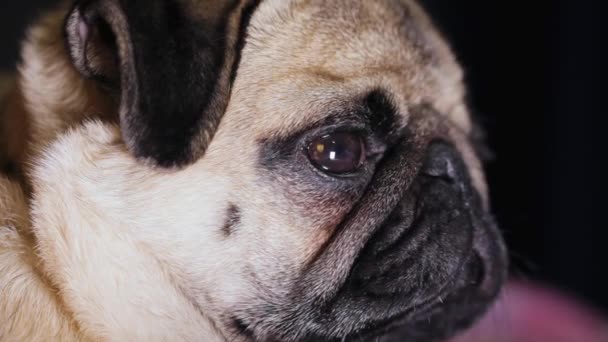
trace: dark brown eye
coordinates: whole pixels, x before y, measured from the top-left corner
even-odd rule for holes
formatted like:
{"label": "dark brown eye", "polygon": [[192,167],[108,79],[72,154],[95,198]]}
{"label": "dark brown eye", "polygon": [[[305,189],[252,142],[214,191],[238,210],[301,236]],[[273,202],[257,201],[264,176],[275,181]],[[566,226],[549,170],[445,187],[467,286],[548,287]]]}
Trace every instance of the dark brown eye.
{"label": "dark brown eye", "polygon": [[338,174],[344,174],[351,173],[359,169],[363,164],[365,153],[365,145],[361,136],[355,133],[342,132],[325,135],[315,138],[308,147],[308,154],[312,163],[318,168],[329,173]]}

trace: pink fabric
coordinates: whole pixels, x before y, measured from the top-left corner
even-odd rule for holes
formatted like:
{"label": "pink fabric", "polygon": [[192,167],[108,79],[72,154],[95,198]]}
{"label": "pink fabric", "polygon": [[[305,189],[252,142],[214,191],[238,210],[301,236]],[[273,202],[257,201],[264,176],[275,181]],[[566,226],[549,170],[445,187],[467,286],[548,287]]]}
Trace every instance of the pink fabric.
{"label": "pink fabric", "polygon": [[491,311],[475,328],[450,342],[608,342],[608,321],[588,307],[555,291],[532,285],[519,283],[512,283],[507,286],[500,299]]}

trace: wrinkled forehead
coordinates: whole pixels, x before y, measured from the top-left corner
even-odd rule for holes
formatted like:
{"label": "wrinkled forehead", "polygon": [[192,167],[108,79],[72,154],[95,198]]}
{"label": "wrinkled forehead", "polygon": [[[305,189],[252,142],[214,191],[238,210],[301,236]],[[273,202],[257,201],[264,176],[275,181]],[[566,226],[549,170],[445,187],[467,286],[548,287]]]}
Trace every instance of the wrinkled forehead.
{"label": "wrinkled forehead", "polygon": [[[424,15],[416,5],[404,0],[266,0],[261,2],[251,19],[234,88],[233,101],[255,111],[258,121],[263,121],[266,129],[292,128],[322,117],[342,106],[346,106],[374,91],[382,90],[393,100],[404,120],[408,120],[408,106],[428,102],[434,102],[440,86],[434,76],[437,68],[441,68],[441,50],[434,46],[433,37],[425,32],[431,29]],[[281,108],[281,115],[277,116],[277,108]]]}

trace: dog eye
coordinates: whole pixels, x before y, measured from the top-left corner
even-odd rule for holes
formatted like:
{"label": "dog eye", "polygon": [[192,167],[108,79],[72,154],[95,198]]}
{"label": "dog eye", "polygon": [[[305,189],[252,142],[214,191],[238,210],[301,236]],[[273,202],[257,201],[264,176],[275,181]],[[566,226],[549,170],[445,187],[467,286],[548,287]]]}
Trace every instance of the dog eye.
{"label": "dog eye", "polygon": [[308,155],[310,160],[316,167],[325,172],[335,174],[347,174],[358,170],[363,164],[365,153],[365,146],[363,138],[358,134],[346,132],[339,132],[318,137],[313,140],[308,147]]}

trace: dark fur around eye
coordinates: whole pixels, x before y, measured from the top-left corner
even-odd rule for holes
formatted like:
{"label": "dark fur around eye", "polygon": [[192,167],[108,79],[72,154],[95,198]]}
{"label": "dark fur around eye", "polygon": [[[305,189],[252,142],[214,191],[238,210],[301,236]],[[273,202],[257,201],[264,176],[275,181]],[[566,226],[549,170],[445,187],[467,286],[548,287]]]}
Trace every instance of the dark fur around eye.
{"label": "dark fur around eye", "polygon": [[[379,90],[356,96],[350,102],[336,101],[336,109],[328,114],[322,119],[295,130],[289,135],[270,134],[265,138],[259,139],[259,179],[284,192],[285,196],[303,207],[314,205],[322,206],[331,201],[342,201],[346,205],[360,196],[373,176],[376,168],[386,151],[392,147],[401,138],[405,131],[401,126],[401,118],[389,97]],[[312,163],[309,157],[309,148],[314,139],[338,133],[345,133],[359,135],[365,145],[364,163],[357,169],[352,172],[337,175],[324,172]]]}
{"label": "dark fur around eye", "polygon": [[260,149],[260,164],[267,169],[274,170],[285,164],[293,161],[295,154],[305,150],[314,138],[324,135],[328,135],[337,132],[351,132],[359,134],[365,138],[367,153],[375,156],[381,154],[398,140],[403,134],[404,128],[400,121],[400,117],[396,107],[386,92],[379,90],[373,90],[365,95],[353,100],[350,106],[343,107],[329,114],[325,118],[293,132],[287,136],[276,136],[270,135],[266,138],[259,139]]}

